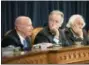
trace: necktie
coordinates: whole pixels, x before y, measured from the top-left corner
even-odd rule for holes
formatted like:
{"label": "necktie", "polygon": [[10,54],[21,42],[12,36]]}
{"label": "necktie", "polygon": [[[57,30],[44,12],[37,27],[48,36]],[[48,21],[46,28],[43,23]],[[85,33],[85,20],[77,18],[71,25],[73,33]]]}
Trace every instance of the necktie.
{"label": "necktie", "polygon": [[23,48],[27,48],[28,47],[27,42],[24,38],[23,43]]}
{"label": "necktie", "polygon": [[23,49],[27,51],[30,50],[31,50],[32,46],[31,43],[31,39],[29,38],[25,38],[25,40],[23,40],[24,45],[23,43]]}

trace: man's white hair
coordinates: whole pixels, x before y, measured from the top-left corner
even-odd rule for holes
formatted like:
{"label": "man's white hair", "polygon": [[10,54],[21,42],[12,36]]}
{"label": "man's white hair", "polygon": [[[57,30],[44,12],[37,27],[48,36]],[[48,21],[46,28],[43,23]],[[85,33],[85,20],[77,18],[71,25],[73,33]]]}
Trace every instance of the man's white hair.
{"label": "man's white hair", "polygon": [[83,24],[83,27],[86,25],[84,19],[81,15],[77,14],[76,14],[74,15],[73,15],[70,17],[68,22],[66,26],[67,28],[71,28],[71,26],[75,21],[75,20],[78,16]]}
{"label": "man's white hair", "polygon": [[61,24],[60,24],[61,26],[64,20],[64,16],[63,12],[62,12],[58,10],[52,10],[54,11],[50,12],[49,17],[53,14],[61,15],[62,19]]}

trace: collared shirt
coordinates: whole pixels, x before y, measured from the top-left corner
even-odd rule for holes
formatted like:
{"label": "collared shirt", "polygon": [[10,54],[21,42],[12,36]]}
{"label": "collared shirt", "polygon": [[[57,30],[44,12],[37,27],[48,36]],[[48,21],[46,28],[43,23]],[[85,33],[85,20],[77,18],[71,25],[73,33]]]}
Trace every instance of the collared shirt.
{"label": "collared shirt", "polygon": [[53,40],[56,44],[59,44],[59,39],[58,39],[54,37]]}
{"label": "collared shirt", "polygon": [[25,40],[18,31],[17,33],[20,39],[22,45],[24,45],[24,42],[23,41]]}

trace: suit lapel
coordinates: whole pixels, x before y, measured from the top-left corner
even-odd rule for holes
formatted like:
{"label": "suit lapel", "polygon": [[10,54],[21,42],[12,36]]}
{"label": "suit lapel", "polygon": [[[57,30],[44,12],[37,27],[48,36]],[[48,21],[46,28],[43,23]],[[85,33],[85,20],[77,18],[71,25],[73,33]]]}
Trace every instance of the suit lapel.
{"label": "suit lapel", "polygon": [[22,48],[24,46],[22,45],[19,37],[15,29],[13,32],[13,33],[15,37],[16,38],[14,38],[18,46],[19,44]]}
{"label": "suit lapel", "polygon": [[[47,27],[45,31],[50,42],[53,42],[53,38],[54,36],[50,31],[48,27]],[[46,32],[46,30],[47,30],[47,31]]]}

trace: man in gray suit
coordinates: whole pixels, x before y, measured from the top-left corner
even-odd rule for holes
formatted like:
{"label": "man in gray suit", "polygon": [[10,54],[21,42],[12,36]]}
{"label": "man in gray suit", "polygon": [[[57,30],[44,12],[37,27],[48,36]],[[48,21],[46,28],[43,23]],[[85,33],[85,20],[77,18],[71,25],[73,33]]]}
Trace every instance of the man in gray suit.
{"label": "man in gray suit", "polygon": [[59,45],[63,46],[67,46],[68,44],[61,29],[60,28],[62,24],[64,19],[64,15],[61,11],[57,10],[52,11],[49,15],[48,22],[48,26],[44,27],[44,29],[38,33],[36,37],[34,42],[36,43],[34,44],[41,43],[45,43],[43,42],[47,43],[50,43]]}

